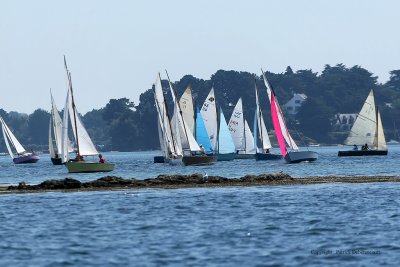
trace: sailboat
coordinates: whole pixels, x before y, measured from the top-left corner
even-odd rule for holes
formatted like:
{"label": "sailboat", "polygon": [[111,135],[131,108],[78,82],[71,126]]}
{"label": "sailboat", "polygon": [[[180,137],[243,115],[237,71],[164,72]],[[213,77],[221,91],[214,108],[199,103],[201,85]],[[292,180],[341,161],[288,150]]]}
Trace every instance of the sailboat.
{"label": "sailboat", "polygon": [[194,133],[195,131],[195,120],[194,107],[192,91],[191,85],[188,85],[181,97],[179,101],[179,105],[182,111],[182,116],[191,132]]}
{"label": "sailboat", "polygon": [[[179,126],[178,122],[175,116],[170,120],[168,112],[168,106],[165,99],[164,94],[162,87],[160,74],[158,73],[154,87],[154,95],[157,112],[158,129],[161,151],[162,149],[163,156],[158,156],[154,157],[154,163],[164,163],[177,164],[182,162],[182,149]],[[174,111],[175,113],[175,106]]]}
{"label": "sailboat", "polygon": [[[115,165],[110,163],[88,162],[83,160],[83,156],[96,156],[100,154],[95,147],[82,122],[77,111],[74,99],[71,75],[67,67],[65,56],[64,57],[64,63],[68,87],[65,107],[64,112],[62,135],[62,161],[65,165],[70,173],[103,172],[108,172],[114,170]],[[75,160],[70,160],[69,155],[68,122],[68,116],[70,119],[75,140],[77,152],[77,156]]]}
{"label": "sailboat", "polygon": [[176,129],[175,134],[180,134],[182,147],[182,155],[183,153],[182,161],[185,166],[190,165],[198,165],[213,164],[215,160],[216,160],[214,156],[210,156],[204,153],[205,152],[201,149],[188,125],[184,119],[182,113],[183,113],[178,100],[177,95],[175,91],[169,78],[168,73],[166,73],[167,75],[170,89],[174,104],[174,112],[173,119],[175,119],[177,123],[176,124],[179,129]]}
{"label": "sailboat", "polygon": [[214,90],[212,87],[204,102],[201,109],[201,113],[210,141],[213,149],[216,153],[217,147],[218,125],[217,117],[216,100]]}
{"label": "sailboat", "polygon": [[[380,113],[375,103],[373,90],[371,90],[350,131],[349,135],[343,144],[347,145],[354,146],[354,150],[338,151],[338,156],[360,156],[383,155],[387,155],[388,152],[381,119]],[[358,150],[358,146],[361,146],[365,149]],[[368,149],[364,146],[367,145]]]}
{"label": "sailboat", "polygon": [[[10,129],[9,128],[1,116],[0,117],[0,122],[2,126],[3,137],[8,151],[10,156],[15,164],[34,163],[35,163],[40,159],[39,156],[34,153],[35,152],[30,153],[26,151],[26,150],[17,139]],[[15,156],[13,150],[14,150],[16,154]]]}
{"label": "sailboat", "polygon": [[[267,89],[268,96],[270,101],[271,113],[272,120],[275,131],[276,138],[277,138],[282,155],[287,163],[293,163],[317,161],[319,155],[313,151],[300,151],[297,145],[294,141],[289,132],[285,122],[284,118],[274,91],[268,82],[263,71],[261,69],[263,76],[265,85]],[[286,143],[288,144],[291,150],[289,151],[287,150]]]}
{"label": "sailboat", "polygon": [[219,125],[219,127],[217,139],[217,160],[220,161],[230,161],[234,159],[235,159],[235,147],[227,124],[226,121],[222,108],[220,108]]}
{"label": "sailboat", "polygon": [[225,117],[221,108],[218,116],[216,104],[216,99],[214,91],[214,88],[212,88],[209,93],[202,107],[201,112],[207,131],[210,140],[213,147],[214,153],[217,157],[217,161],[227,161],[235,159],[235,147],[226,122]]}
{"label": "sailboat", "polygon": [[257,145],[258,138],[257,137],[258,135],[261,144],[261,148],[257,148],[257,152],[255,156],[256,160],[275,160],[282,159],[281,155],[270,153],[270,149],[272,149],[272,147],[268,134],[263,117],[262,111],[259,103],[258,92],[258,88],[256,82],[255,83],[256,108],[254,122],[254,143]]}
{"label": "sailboat", "polygon": [[[51,102],[52,106],[50,119],[49,122],[49,148],[50,156],[51,160],[54,165],[63,165],[61,156],[62,152],[62,131],[63,123],[60,115],[56,106],[51,92],[50,91],[51,97]],[[68,145],[69,143],[68,151],[71,152],[74,150],[68,138]]]}
{"label": "sailboat", "polygon": [[228,126],[235,146],[236,152],[235,159],[254,159],[255,154],[256,152],[256,148],[254,142],[254,138],[250,130],[247,120],[244,119],[243,112],[242,100],[240,97],[237,103],[231,116]]}
{"label": "sailboat", "polygon": [[199,109],[197,109],[196,122],[195,134],[196,140],[200,146],[204,151],[204,153],[208,155],[212,155],[214,152],[214,150],[211,143],[202,115]]}

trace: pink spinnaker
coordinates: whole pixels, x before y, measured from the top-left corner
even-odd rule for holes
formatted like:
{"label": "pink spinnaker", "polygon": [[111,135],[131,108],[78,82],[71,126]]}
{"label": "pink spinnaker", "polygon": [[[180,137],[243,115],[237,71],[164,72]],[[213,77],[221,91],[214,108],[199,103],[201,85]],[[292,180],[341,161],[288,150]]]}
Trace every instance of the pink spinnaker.
{"label": "pink spinnaker", "polygon": [[275,97],[273,93],[271,95],[271,114],[273,125],[275,130],[275,134],[279,144],[281,152],[283,157],[285,157],[287,153],[287,150],[285,142],[280,125],[278,115],[275,101]]}

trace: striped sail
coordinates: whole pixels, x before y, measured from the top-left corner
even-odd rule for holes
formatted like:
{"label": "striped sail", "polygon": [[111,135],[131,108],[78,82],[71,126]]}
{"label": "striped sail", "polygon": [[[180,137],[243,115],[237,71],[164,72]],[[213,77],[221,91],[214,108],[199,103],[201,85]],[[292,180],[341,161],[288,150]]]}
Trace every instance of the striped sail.
{"label": "striped sail", "polygon": [[[294,141],[289,132],[284,120],[283,114],[280,108],[278,101],[275,96],[274,103],[278,120],[280,127],[282,135],[286,142],[292,150],[296,151],[298,150],[298,146],[297,145]],[[271,104],[272,104],[271,100],[272,94],[272,89],[266,77],[264,72],[261,73],[263,73],[263,77],[264,83],[267,89],[267,93]]]}

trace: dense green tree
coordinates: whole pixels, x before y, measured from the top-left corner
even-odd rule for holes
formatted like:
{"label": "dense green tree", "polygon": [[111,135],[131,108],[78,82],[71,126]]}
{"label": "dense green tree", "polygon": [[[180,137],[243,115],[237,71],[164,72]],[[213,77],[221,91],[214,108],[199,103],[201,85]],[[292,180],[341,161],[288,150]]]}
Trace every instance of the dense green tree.
{"label": "dense green tree", "polygon": [[33,113],[29,115],[28,120],[29,142],[29,143],[39,145],[44,145],[48,144],[48,137],[49,127],[50,113],[42,109],[38,109],[33,112]]}
{"label": "dense green tree", "polygon": [[400,90],[400,70],[394,70],[389,72],[390,74],[390,79],[386,84],[386,86],[391,87],[389,88]]}
{"label": "dense green tree", "polygon": [[109,127],[103,117],[104,112],[104,108],[98,110],[94,109],[93,110],[86,113],[83,117],[83,121],[88,132],[90,136],[93,140],[96,145],[107,145],[111,144],[110,134],[109,131]]}
{"label": "dense green tree", "polygon": [[[400,70],[391,70],[389,82],[383,84],[379,84],[376,77],[367,70],[359,66],[347,67],[341,63],[334,66],[326,65],[320,74],[314,72],[310,69],[294,71],[289,65],[283,73],[266,72],[265,74],[274,90],[282,107],[288,101],[292,98],[294,93],[303,93],[307,95],[307,99],[296,116],[285,116],[287,123],[295,138],[299,136],[304,140],[308,137],[318,142],[336,143],[341,142],[332,132],[331,121],[336,113],[358,113],[369,91],[374,88],[377,104],[380,108],[387,138],[395,138],[394,129],[397,124],[400,128]],[[156,111],[152,89],[147,89],[140,97],[138,106],[127,98],[111,99],[104,108],[90,111],[83,116],[83,122],[95,144],[111,144],[114,150],[126,151],[135,150],[155,149],[159,148]],[[238,99],[242,97],[245,117],[252,129],[255,106],[255,82],[258,86],[260,103],[268,129],[272,128],[270,116],[270,106],[262,76],[246,72],[219,70],[208,79],[200,79],[190,75],[186,75],[172,84],[179,98],[188,85],[192,87],[195,104],[200,108],[211,88],[215,89],[217,104],[222,107],[225,115],[228,120]],[[30,115],[13,112],[7,112],[0,109],[0,114],[21,142],[28,145],[40,145],[47,144],[49,114],[42,110],[37,110]],[[173,104],[167,79],[162,82],[171,117]],[[4,141],[0,145],[4,151]]]}
{"label": "dense green tree", "polygon": [[125,97],[120,99],[111,99],[107,105],[106,105],[102,114],[102,117],[108,126],[113,150],[125,151],[129,151],[134,149],[137,141],[135,137],[137,137],[138,133],[138,124],[134,110],[135,104]]}

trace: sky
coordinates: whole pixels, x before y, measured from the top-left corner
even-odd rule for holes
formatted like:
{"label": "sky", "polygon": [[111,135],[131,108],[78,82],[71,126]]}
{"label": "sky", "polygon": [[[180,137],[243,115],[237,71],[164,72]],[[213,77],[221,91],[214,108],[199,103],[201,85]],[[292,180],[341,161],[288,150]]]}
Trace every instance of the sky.
{"label": "sky", "polygon": [[139,104],[139,95],[151,87],[159,71],[165,79],[164,69],[168,70],[171,80],[175,81],[187,74],[206,80],[219,69],[245,71],[260,74],[260,68],[277,73],[283,73],[289,64],[293,70],[310,69],[320,73],[326,64],[334,65],[342,63],[350,67],[358,64],[375,74],[380,82],[387,82],[390,70],[400,69],[400,37],[398,33],[400,1],[392,0],[334,0],[282,0],[278,1],[262,0],[204,0],[200,1],[168,0],[125,1],[79,0],[58,1],[50,0],[2,0],[0,4],[0,109],[29,113],[38,108],[50,110],[50,87],[60,111],[64,105],[66,94],[66,86],[62,55],[66,55],[68,66],[71,71],[76,105],[81,113],[104,107],[110,99],[126,97]]}

